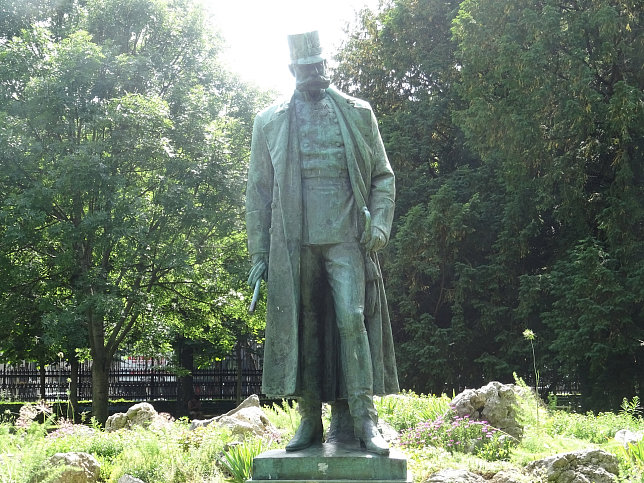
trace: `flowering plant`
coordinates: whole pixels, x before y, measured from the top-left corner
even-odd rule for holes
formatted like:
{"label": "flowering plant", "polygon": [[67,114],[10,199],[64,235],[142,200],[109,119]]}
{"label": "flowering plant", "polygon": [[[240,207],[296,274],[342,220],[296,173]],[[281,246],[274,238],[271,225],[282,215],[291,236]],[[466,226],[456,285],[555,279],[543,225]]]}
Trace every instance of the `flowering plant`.
{"label": "flowering plant", "polygon": [[448,413],[433,420],[425,421],[420,423],[401,434],[400,441],[402,446],[417,448],[430,445],[443,447],[450,452],[458,452],[474,454],[490,461],[508,459],[512,448],[516,442],[514,438],[484,421],[473,420],[469,416],[457,417],[452,413]]}

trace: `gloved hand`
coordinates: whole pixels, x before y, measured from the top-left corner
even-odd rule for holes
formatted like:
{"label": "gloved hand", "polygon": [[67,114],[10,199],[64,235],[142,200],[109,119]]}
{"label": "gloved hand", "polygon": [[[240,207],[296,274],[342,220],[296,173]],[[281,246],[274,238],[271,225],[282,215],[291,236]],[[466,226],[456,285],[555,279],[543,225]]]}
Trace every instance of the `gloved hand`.
{"label": "gloved hand", "polygon": [[252,266],[249,273],[248,282],[247,282],[249,286],[254,287],[257,281],[261,280],[266,278],[266,274],[268,263],[268,257],[266,253],[260,253],[252,255]]}
{"label": "gloved hand", "polygon": [[385,246],[387,242],[385,234],[379,228],[375,227],[371,227],[370,233],[368,235],[367,233],[363,234],[362,240],[365,245],[366,252],[375,252],[381,249]]}

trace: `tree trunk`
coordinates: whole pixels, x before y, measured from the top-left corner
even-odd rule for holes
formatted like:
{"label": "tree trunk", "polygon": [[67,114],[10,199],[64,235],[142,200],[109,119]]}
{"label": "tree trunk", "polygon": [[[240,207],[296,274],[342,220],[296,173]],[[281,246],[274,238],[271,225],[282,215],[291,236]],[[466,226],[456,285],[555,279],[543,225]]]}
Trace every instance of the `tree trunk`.
{"label": "tree trunk", "polygon": [[76,357],[72,357],[69,361],[70,367],[69,397],[71,409],[71,416],[68,411],[67,418],[75,421],[79,415],[78,394],[78,389],[79,367],[80,363]]}
{"label": "tree trunk", "polygon": [[108,357],[95,357],[92,364],[92,415],[100,425],[104,425],[108,416],[108,394],[109,382],[110,360]]}
{"label": "tree trunk", "polygon": [[191,344],[186,343],[186,338],[180,338],[177,342],[176,348],[179,364],[182,369],[189,371],[187,374],[179,377],[179,384],[177,390],[177,403],[176,412],[179,417],[188,415],[188,403],[192,398],[194,394],[193,381],[194,359],[194,349]]}

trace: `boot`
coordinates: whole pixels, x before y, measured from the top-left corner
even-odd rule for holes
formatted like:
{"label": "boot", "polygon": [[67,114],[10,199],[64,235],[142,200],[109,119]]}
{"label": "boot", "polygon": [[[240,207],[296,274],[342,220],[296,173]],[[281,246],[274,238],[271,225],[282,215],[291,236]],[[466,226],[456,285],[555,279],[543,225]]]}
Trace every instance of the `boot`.
{"label": "boot", "polygon": [[321,415],[321,403],[312,402],[304,400],[298,400],[298,408],[301,415],[301,422],[293,437],[284,449],[287,451],[296,451],[304,449],[312,445],[321,443],[322,439],[323,429]]}
{"label": "boot", "polygon": [[331,408],[331,416],[330,425],[326,435],[326,443],[339,444],[349,444],[358,442],[354,433],[353,423],[353,419],[350,414],[348,402],[345,400],[337,400],[330,404]]}
{"label": "boot", "polygon": [[389,455],[389,448],[387,443],[379,431],[376,425],[372,419],[368,417],[362,417],[356,420],[354,428],[356,436],[360,439],[361,445],[363,448],[370,452],[381,455]]}
{"label": "boot", "polygon": [[376,427],[377,413],[373,403],[372,395],[373,387],[373,373],[370,350],[367,334],[365,328],[352,333],[348,331],[341,333],[341,344],[342,366],[347,388],[349,409],[352,417],[355,437],[361,441],[361,445],[368,451],[382,455],[390,454],[388,445]]}

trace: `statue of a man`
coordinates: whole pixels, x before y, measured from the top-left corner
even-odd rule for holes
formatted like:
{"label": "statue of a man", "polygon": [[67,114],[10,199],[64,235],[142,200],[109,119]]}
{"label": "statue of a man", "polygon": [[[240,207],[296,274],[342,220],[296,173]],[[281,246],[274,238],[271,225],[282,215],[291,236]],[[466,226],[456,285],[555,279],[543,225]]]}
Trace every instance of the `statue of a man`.
{"label": "statue of a man", "polygon": [[399,391],[390,323],[377,253],[388,241],[394,210],[395,183],[373,112],[367,102],[347,96],[330,85],[317,31],[288,36],[291,59],[290,70],[295,77],[296,89],[290,100],[276,103],[257,115],[254,124],[246,199],[246,216],[249,250],[253,261],[248,283],[254,286],[262,277],[267,280],[268,293],[262,391],[270,397],[296,397],[302,420],[293,438],[285,448],[294,451],[322,442],[321,402],[331,403],[331,423],[325,442],[349,443],[358,439],[364,448],[378,454],[388,454],[389,448],[377,429],[377,416],[372,397]]}

